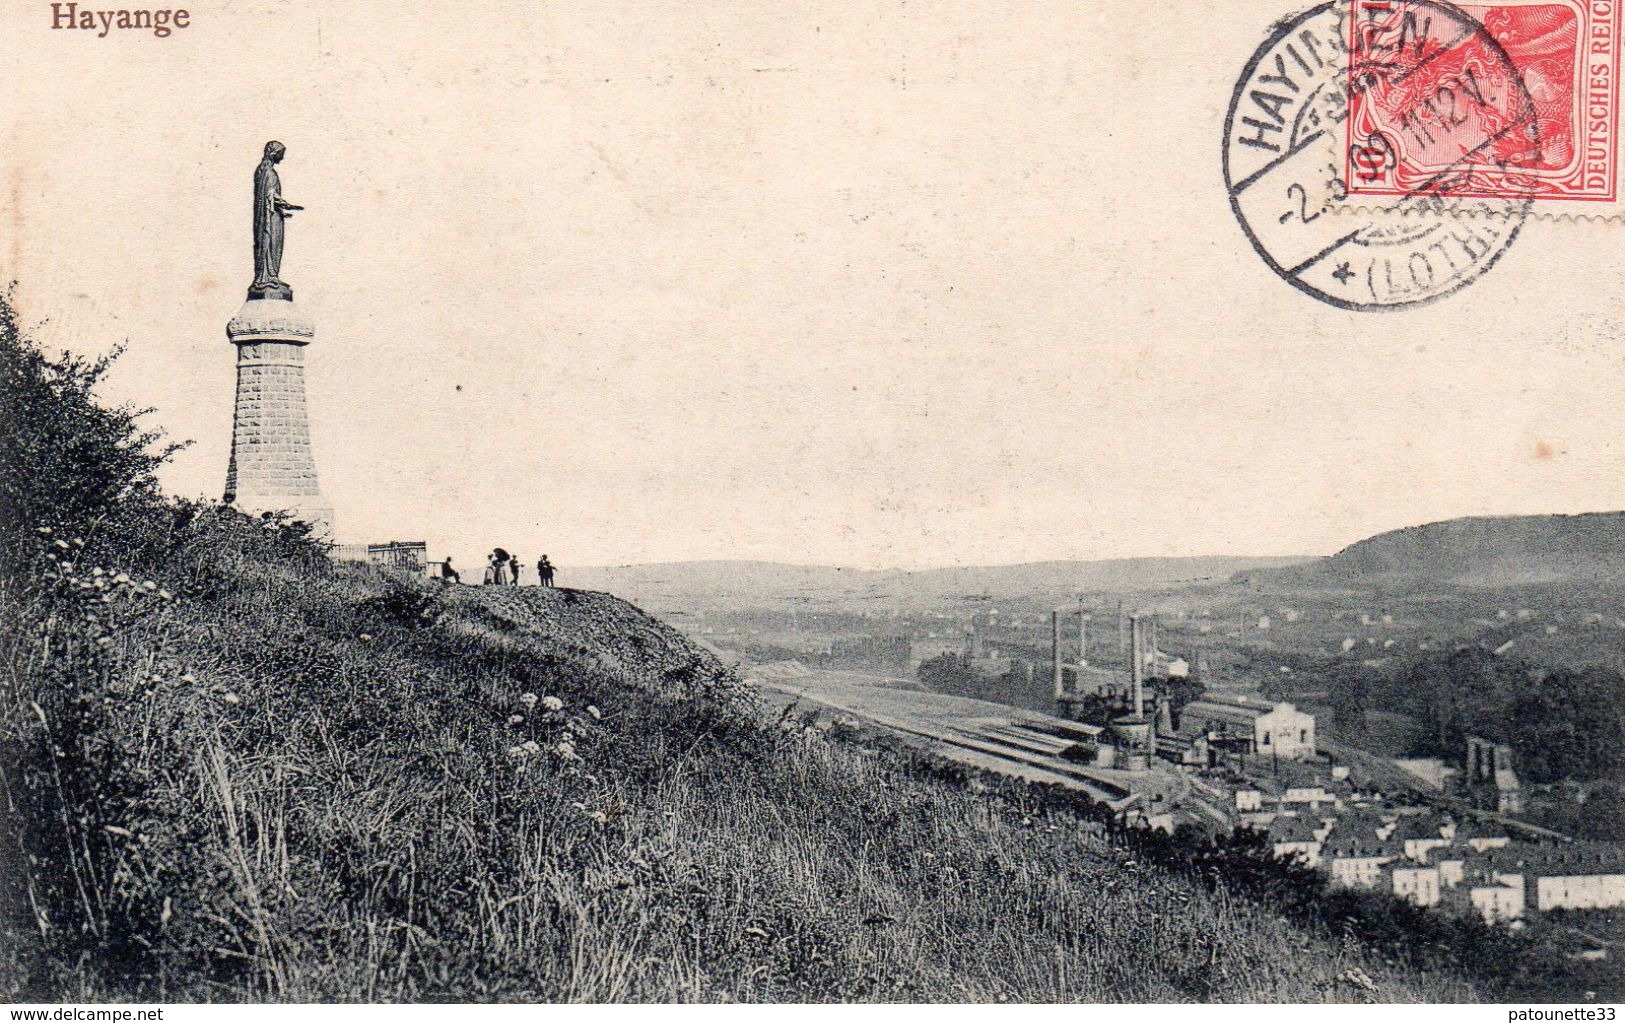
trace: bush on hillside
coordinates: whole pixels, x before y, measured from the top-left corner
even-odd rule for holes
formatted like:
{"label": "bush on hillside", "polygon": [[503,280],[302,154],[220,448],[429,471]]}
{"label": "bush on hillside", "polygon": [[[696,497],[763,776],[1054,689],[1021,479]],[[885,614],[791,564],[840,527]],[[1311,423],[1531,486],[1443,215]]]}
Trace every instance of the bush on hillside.
{"label": "bush on hillside", "polygon": [[[146,537],[150,517],[164,507],[154,472],[183,445],[165,443],[161,432],[143,427],[139,420],[151,410],[123,406],[108,408],[98,401],[94,391],[121,351],[93,359],[66,353],[53,359],[22,334],[9,298],[0,298],[0,434],[6,441],[0,445],[0,577],[22,571],[55,534],[86,541],[116,537],[122,545]],[[39,527],[52,527],[56,534],[37,533]]]}

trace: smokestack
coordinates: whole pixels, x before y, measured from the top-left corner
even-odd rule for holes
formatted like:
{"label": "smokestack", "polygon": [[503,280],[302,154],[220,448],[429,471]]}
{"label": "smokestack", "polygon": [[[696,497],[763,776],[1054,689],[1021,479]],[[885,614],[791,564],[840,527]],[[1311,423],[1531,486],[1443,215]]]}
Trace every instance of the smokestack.
{"label": "smokestack", "polygon": [[1054,695],[1057,702],[1065,696],[1060,653],[1060,619],[1058,609],[1052,611],[1052,662]]}
{"label": "smokestack", "polygon": [[1131,638],[1131,663],[1132,697],[1131,714],[1136,717],[1141,716],[1143,709],[1143,636],[1141,622],[1138,615],[1133,615],[1129,618]]}
{"label": "smokestack", "polygon": [[1080,608],[1079,615],[1079,644],[1078,663],[1080,668],[1087,663],[1087,624],[1088,616]]}

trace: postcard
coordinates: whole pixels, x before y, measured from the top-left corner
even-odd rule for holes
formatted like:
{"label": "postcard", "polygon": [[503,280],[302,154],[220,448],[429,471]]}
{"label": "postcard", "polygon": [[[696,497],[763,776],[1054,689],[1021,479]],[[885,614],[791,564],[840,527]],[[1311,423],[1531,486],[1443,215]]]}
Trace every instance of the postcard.
{"label": "postcard", "polygon": [[217,1002],[347,1006],[722,1003],[1091,1004],[1111,1018],[1157,1003],[1314,1004],[1507,1005],[1520,1018],[1608,1019],[1625,990],[1625,330],[1619,0],[1263,0],[1063,3],[165,0],[166,7],[21,0],[0,7],[8,86],[0,112],[0,614],[6,671],[0,723],[0,998],[41,1019],[188,1019]]}

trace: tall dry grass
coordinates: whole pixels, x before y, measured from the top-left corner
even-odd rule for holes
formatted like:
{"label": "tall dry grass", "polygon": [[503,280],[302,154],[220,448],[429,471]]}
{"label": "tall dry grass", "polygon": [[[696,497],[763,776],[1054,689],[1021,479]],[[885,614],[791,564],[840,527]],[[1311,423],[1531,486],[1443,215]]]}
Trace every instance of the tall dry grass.
{"label": "tall dry grass", "polygon": [[205,509],[173,524],[160,570],[131,571],[77,536],[47,547],[32,578],[0,587],[0,601],[19,624],[2,642],[10,672],[3,715],[9,851],[24,883],[13,902],[34,953],[14,960],[7,979],[14,994],[182,999],[907,1000],[1460,999],[1475,995],[1466,981],[1393,969],[1360,946],[1297,930],[1259,907],[1129,860],[1082,817],[1010,794],[978,796],[902,754],[851,746],[791,719],[765,722],[739,681],[665,627],[611,597],[567,591],[454,591],[326,561],[284,529]]}

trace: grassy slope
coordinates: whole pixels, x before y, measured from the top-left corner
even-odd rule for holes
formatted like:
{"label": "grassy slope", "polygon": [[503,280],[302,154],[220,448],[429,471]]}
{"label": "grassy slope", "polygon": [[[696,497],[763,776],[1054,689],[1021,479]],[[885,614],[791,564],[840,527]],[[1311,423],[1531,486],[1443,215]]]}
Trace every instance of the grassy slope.
{"label": "grassy slope", "polygon": [[[1297,929],[1250,904],[1130,862],[1075,815],[1040,810],[1019,790],[980,794],[899,754],[862,748],[786,722],[763,724],[736,680],[666,627],[610,596],[566,591],[444,591],[306,557],[232,515],[179,524],[161,581],[175,600],[129,584],[94,585],[88,555],[69,572],[42,564],[35,579],[0,586],[1,609],[20,623],[3,641],[10,672],[0,729],[10,806],[0,868],[12,919],[0,942],[0,997],[193,999],[906,1000],[1473,999],[1464,981],[1397,970],[1362,948]],[[1337,978],[1352,967],[1375,979],[1375,992]]]}

